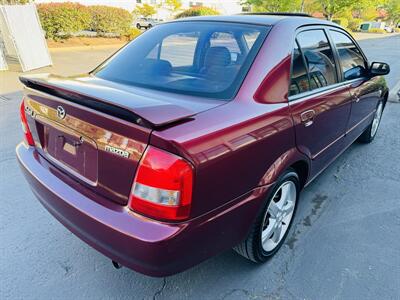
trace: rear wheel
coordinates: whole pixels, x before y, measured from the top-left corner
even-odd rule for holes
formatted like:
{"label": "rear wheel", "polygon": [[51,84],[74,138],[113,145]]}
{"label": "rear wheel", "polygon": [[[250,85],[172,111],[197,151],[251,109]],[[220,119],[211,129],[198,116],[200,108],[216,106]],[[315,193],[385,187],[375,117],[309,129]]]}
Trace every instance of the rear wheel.
{"label": "rear wheel", "polygon": [[147,29],[153,28],[152,27],[152,25],[150,23],[147,27]]}
{"label": "rear wheel", "polygon": [[362,134],[359,138],[358,141],[362,143],[369,143],[373,141],[375,137],[380,124],[384,106],[382,101],[380,101],[375,112],[374,117],[371,123]]}
{"label": "rear wheel", "polygon": [[240,244],[233,249],[246,258],[255,262],[263,262],[276,253],[283,244],[288,233],[293,220],[296,209],[297,202],[299,194],[299,178],[295,170],[289,169],[282,175],[274,187],[261,212],[253,225],[247,238]]}

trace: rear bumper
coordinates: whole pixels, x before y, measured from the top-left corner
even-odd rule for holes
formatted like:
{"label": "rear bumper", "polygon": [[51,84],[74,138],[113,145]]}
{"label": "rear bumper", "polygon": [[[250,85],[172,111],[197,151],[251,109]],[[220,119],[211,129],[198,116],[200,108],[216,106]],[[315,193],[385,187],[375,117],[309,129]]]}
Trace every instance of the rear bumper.
{"label": "rear bumper", "polygon": [[78,183],[51,165],[37,153],[34,148],[19,144],[16,149],[17,155],[21,168],[35,195],[48,211],[73,233],[103,254],[125,266],[144,274],[152,276],[165,276],[174,274],[184,270],[212,256],[230,248],[240,242],[246,235],[270,186],[261,187],[226,205],[207,214],[183,223],[173,224],[160,222],[143,217],[130,211],[125,207],[100,197]]}

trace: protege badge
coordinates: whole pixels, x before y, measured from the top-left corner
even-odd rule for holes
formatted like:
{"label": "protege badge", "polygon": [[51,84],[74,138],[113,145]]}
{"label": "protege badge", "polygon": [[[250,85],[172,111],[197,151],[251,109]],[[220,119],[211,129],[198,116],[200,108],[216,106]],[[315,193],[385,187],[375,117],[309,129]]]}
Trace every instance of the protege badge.
{"label": "protege badge", "polygon": [[125,158],[129,158],[129,152],[123,150],[107,145],[105,147],[105,151],[108,152],[112,153]]}

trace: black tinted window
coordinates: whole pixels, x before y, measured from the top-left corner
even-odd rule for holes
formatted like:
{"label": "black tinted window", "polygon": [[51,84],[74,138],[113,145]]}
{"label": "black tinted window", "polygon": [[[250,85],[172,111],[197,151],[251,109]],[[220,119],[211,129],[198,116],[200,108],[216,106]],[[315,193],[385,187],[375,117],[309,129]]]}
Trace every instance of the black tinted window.
{"label": "black tinted window", "polygon": [[299,33],[297,39],[303,53],[309,72],[311,89],[314,89],[337,83],[337,76],[333,53],[327,38],[323,30],[311,30]]}
{"label": "black tinted window", "polygon": [[364,76],[366,71],[365,66],[365,62],[363,57],[359,50],[349,37],[342,33],[337,31],[330,31],[333,42],[337,49],[339,55],[340,63],[343,75],[345,80],[356,79]]}
{"label": "black tinted window", "polygon": [[[94,75],[107,80],[158,90],[170,91],[176,93],[224,99],[231,99],[239,88],[267,33],[268,27],[262,26],[213,22],[179,22],[162,24],[146,32],[133,41],[114,56],[94,71]],[[247,43],[246,37],[254,37],[251,44]]]}
{"label": "black tinted window", "polygon": [[293,54],[292,65],[291,80],[289,94],[289,96],[298,94],[304,92],[309,91],[310,87],[308,78],[307,71],[302,55],[296,42]]}

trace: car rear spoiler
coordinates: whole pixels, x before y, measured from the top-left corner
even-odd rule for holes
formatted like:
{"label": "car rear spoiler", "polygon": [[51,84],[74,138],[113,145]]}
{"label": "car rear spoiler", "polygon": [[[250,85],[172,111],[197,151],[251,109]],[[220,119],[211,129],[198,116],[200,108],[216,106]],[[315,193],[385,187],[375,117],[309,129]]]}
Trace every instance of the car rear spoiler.
{"label": "car rear spoiler", "polygon": [[113,88],[96,84],[87,83],[71,78],[66,78],[54,76],[46,74],[41,75],[31,75],[19,77],[20,81],[28,88],[70,101],[75,103],[139,125],[151,129],[157,129],[190,119],[195,113],[183,107],[161,101],[147,99],[142,96]]}

